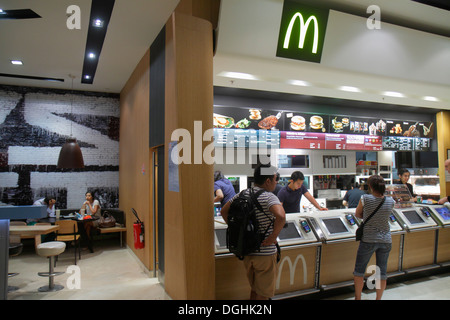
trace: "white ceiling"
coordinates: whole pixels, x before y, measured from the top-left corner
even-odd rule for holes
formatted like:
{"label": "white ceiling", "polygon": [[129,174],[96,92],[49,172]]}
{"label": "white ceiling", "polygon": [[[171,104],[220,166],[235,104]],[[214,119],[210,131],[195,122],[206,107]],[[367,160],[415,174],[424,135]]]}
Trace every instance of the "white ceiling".
{"label": "white ceiling", "polygon": [[[35,80],[30,80],[5,77],[0,77],[0,84],[66,89],[71,89],[70,73],[75,76],[74,89],[78,90],[119,93],[135,68],[177,5],[180,0],[116,0],[107,32],[93,84],[81,84],[81,79],[90,13],[91,0],[40,0],[36,1],[22,0],[0,0],[0,8],[4,10],[21,9],[31,9],[43,18],[34,19],[12,20],[0,20],[0,73],[25,75],[66,79],[64,83]],[[78,5],[81,10],[81,30],[69,30],[66,25],[68,17],[66,10],[69,5]],[[14,66],[9,62],[14,59],[23,60],[23,66]]]}
{"label": "white ceiling", "polygon": [[[218,45],[214,62],[214,84],[218,86],[291,93],[327,97],[450,110],[450,37],[450,12],[408,0],[348,0],[344,1],[330,0],[299,0],[299,2],[323,5],[330,8],[353,13],[330,12],[329,25],[331,19],[338,21],[340,30],[327,30],[324,51],[328,43],[329,52],[324,52],[320,64],[275,57],[283,0],[222,0],[218,34]],[[374,60],[365,62],[358,56],[348,58],[348,52],[331,50],[342,40],[348,44],[357,46],[357,42],[350,33],[355,30],[346,29],[347,22],[359,19],[364,25],[369,15],[365,12],[369,5],[378,5],[381,10],[382,29],[376,35],[398,33],[405,37],[410,46],[419,38],[431,46],[440,45],[432,58],[426,56],[428,47],[420,47],[419,43],[413,52],[406,52],[405,57],[383,56],[384,45],[379,48]],[[238,72],[254,75],[258,80],[239,79],[227,76],[225,72]],[[298,86],[289,84],[287,80],[300,80],[308,82],[310,86]],[[359,88],[362,92],[349,92],[340,90],[339,86],[350,86]],[[385,44],[386,51],[404,47],[397,42]],[[402,98],[387,96],[385,91],[393,91],[405,94]],[[437,97],[439,101],[429,101],[422,99],[427,96]],[[337,39],[339,33],[349,39]],[[416,29],[430,31],[440,34],[428,33]],[[393,21],[401,26],[392,25]],[[333,40],[335,46],[329,45]]]}

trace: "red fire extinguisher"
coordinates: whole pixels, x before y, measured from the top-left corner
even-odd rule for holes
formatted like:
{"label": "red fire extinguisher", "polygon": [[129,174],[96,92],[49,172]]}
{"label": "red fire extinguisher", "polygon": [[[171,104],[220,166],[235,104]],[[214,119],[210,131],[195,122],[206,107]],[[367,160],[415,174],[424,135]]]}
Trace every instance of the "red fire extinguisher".
{"label": "red fire extinguisher", "polygon": [[132,211],[135,216],[136,216],[137,220],[133,225],[134,241],[134,245],[135,249],[140,249],[144,248],[145,243],[144,242],[144,224],[139,218],[136,211],[132,207]]}

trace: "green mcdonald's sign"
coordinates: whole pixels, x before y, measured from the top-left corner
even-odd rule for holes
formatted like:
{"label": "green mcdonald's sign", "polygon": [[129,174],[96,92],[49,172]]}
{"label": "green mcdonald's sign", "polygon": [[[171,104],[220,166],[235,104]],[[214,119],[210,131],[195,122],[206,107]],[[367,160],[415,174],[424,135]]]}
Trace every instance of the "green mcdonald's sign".
{"label": "green mcdonald's sign", "polygon": [[310,7],[294,1],[285,0],[283,8],[277,48],[276,56],[281,57],[320,63],[329,13],[329,9],[322,9]]}

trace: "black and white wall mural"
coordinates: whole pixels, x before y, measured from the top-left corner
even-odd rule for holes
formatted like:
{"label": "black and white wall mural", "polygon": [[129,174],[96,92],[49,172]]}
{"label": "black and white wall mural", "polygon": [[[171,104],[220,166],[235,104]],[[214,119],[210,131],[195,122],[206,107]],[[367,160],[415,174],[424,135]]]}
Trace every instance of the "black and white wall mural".
{"label": "black and white wall mural", "polygon": [[[0,205],[30,205],[37,199],[48,196],[57,198],[57,208],[80,208],[85,199],[84,194],[89,190],[100,201],[102,208],[119,208],[119,95],[35,88],[29,88],[10,86],[0,86]],[[85,169],[58,169],[56,166],[61,148],[69,136],[75,137],[81,148],[85,164]]]}

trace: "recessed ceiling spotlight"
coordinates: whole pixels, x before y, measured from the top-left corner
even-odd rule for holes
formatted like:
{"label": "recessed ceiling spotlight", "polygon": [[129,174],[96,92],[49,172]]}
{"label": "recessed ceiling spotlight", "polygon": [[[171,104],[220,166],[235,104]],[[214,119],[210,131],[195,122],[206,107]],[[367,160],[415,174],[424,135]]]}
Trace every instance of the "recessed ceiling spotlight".
{"label": "recessed ceiling spotlight", "polygon": [[422,98],[424,99],[423,100],[434,102],[440,101],[439,100],[439,99],[435,97],[430,96],[426,96]]}
{"label": "recessed ceiling spotlight", "polygon": [[88,80],[89,79],[92,77],[89,75],[85,75],[84,78]]}
{"label": "recessed ceiling spotlight", "polygon": [[259,80],[257,77],[251,74],[246,73],[234,72],[223,72],[219,73],[219,76],[223,76],[225,77],[238,79],[249,80]]}
{"label": "recessed ceiling spotlight", "polygon": [[390,91],[387,91],[383,92],[383,95],[392,97],[396,97],[400,98],[405,97],[404,94],[397,92]]}
{"label": "recessed ceiling spotlight", "polygon": [[98,19],[94,19],[92,25],[92,26],[100,28],[102,28],[104,24],[104,20]]}
{"label": "recessed ceiling spotlight", "polygon": [[310,86],[311,84],[309,82],[301,80],[288,80],[287,83],[292,85],[301,86]]}
{"label": "recessed ceiling spotlight", "polygon": [[93,59],[97,56],[95,54],[91,52],[91,53],[88,54],[88,57],[92,59]]}
{"label": "recessed ceiling spotlight", "polygon": [[339,87],[340,90],[350,92],[361,92],[361,90],[359,88],[351,86],[343,86]]}
{"label": "recessed ceiling spotlight", "polygon": [[23,65],[23,62],[20,60],[11,60],[11,63],[14,65]]}

